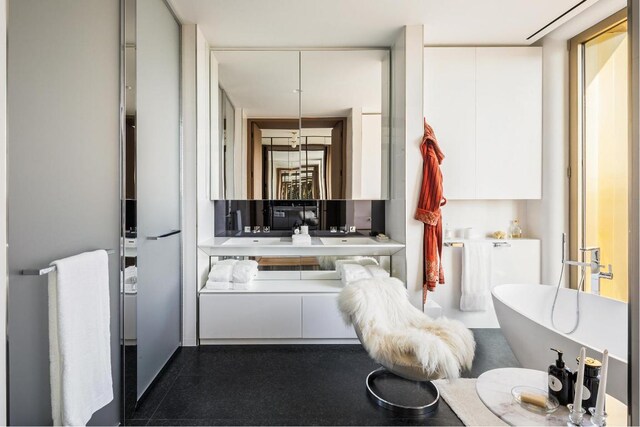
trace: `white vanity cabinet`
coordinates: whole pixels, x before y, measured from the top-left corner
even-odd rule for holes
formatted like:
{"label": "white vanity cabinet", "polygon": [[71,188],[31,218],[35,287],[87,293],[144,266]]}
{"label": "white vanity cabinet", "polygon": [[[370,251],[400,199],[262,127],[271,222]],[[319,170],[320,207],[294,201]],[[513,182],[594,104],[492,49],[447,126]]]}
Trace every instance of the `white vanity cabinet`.
{"label": "white vanity cabinet", "polygon": [[434,128],[445,157],[442,165],[445,195],[449,199],[541,199],[542,113],[542,47],[429,47],[424,49],[424,115]]}
{"label": "white vanity cabinet", "polygon": [[259,270],[249,289],[237,289],[215,290],[204,287],[199,290],[198,301],[199,343],[205,345],[212,344],[355,344],[359,342],[352,326],[346,326],[338,307],[338,297],[343,288],[343,284],[338,275],[335,264],[338,258],[359,257],[374,257],[382,268],[389,270],[392,256],[405,248],[404,244],[391,240],[379,241],[367,236],[341,236],[337,234],[329,237],[312,237],[310,246],[294,246],[289,239],[277,237],[215,237],[199,245],[199,249],[209,256],[211,265],[218,261],[219,257],[253,258],[258,262]]}
{"label": "white vanity cabinet", "polygon": [[252,290],[242,291],[213,291],[201,290],[199,297],[199,335],[201,344],[301,342],[357,342],[357,337],[352,327],[345,325],[338,308],[337,298],[342,286],[340,280],[257,280]]}

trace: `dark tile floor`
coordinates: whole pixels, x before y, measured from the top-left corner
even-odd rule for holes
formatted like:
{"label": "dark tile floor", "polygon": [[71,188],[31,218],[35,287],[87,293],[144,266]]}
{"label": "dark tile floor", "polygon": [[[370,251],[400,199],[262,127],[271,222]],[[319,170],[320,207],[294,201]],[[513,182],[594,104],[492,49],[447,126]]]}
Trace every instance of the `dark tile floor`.
{"label": "dark tile floor", "polygon": [[[443,400],[435,414],[427,418],[402,418],[376,405],[367,396],[364,381],[367,374],[377,367],[360,345],[281,345],[277,346],[206,346],[181,348],[155,382],[136,408],[128,408],[125,423],[129,425],[461,425],[460,421]],[[474,333],[477,343],[476,356],[472,370],[463,374],[467,377],[476,377],[487,370],[499,367],[519,366],[499,329],[475,329]]]}

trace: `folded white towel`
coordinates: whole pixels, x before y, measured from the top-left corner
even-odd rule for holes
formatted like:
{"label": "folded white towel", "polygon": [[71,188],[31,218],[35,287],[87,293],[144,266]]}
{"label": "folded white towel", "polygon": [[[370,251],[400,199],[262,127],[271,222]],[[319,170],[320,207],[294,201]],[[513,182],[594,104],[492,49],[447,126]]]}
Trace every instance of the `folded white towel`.
{"label": "folded white towel", "polygon": [[133,284],[137,283],[137,267],[135,266],[130,266],[125,268],[124,276],[125,280],[125,283]]}
{"label": "folded white towel", "polygon": [[371,274],[368,272],[364,266],[357,264],[345,264],[347,263],[341,265],[341,278],[343,285],[346,285],[353,282],[364,279],[368,279],[372,278]]}
{"label": "folded white towel", "polygon": [[364,266],[371,265],[379,265],[378,261],[375,259],[371,257],[358,257],[357,260],[359,264]]}
{"label": "folded white towel", "polygon": [[493,245],[491,242],[476,241],[466,241],[463,248],[462,257],[461,293],[460,306],[460,311],[485,311],[489,308],[491,287],[491,272]]}
{"label": "folded white towel", "polygon": [[238,260],[231,258],[228,259],[220,260],[215,263],[218,265],[235,265],[238,261]]}
{"label": "folded white towel", "polygon": [[251,281],[258,276],[258,263],[253,260],[247,260],[245,261],[238,261],[233,267],[232,281],[235,283],[246,283]]}
{"label": "folded white towel", "polygon": [[217,263],[213,265],[209,273],[208,278],[209,281],[218,282],[231,282],[232,280],[234,268],[235,264],[239,261],[233,260],[233,263],[222,261]]}
{"label": "folded white towel", "polygon": [[342,278],[342,266],[346,264],[356,265],[360,265],[358,261],[359,260],[357,260],[353,258],[349,258],[347,259],[340,259],[335,261],[335,268],[337,272],[339,277]]}
{"label": "folded white towel", "polygon": [[56,272],[49,274],[49,336],[51,403],[53,421],[54,425],[86,425],[93,413],[113,400],[113,387],[111,373],[111,358],[109,280],[108,254],[103,250],[98,250],[55,261]]}
{"label": "folded white towel", "polygon": [[205,285],[205,289],[212,290],[227,290],[232,289],[232,283],[230,282],[217,282],[209,280]]}
{"label": "folded white towel", "polygon": [[369,273],[372,277],[377,277],[381,278],[390,277],[390,275],[388,271],[378,265],[366,265],[365,268]]}
{"label": "folded white towel", "polygon": [[293,245],[311,245],[311,236],[307,234],[295,234],[293,235],[292,236],[292,241]]}

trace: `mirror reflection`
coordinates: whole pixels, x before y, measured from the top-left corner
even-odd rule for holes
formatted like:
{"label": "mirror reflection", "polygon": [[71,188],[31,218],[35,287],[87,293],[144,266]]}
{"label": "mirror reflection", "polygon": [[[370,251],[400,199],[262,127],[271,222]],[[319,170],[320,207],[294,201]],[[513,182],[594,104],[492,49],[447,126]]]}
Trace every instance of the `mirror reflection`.
{"label": "mirror reflection", "polygon": [[219,90],[212,93],[212,106],[219,118],[219,138],[212,138],[212,199],[265,199],[280,200],[313,199],[385,199],[388,193],[389,165],[389,52],[385,50],[340,50],[330,51],[211,51],[212,79],[217,79]]}

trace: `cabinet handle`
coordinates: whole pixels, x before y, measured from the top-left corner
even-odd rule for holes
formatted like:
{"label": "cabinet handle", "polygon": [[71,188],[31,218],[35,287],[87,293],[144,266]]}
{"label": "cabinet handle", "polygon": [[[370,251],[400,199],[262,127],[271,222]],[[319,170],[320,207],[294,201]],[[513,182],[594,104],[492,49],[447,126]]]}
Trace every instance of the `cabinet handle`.
{"label": "cabinet handle", "polygon": [[172,230],[174,231],[167,232],[167,233],[156,236],[150,236],[149,235],[148,240],[159,240],[181,233],[181,230]]}

